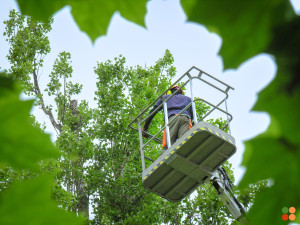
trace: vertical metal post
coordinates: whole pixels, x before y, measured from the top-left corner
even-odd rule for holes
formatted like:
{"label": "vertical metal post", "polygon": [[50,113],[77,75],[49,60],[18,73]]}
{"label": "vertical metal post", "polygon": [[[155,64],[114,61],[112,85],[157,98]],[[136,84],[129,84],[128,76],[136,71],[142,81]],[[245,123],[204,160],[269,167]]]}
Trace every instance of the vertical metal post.
{"label": "vertical metal post", "polygon": [[[229,118],[228,114],[227,115],[227,120],[229,133],[231,136],[231,132],[230,125]],[[225,102],[226,112],[228,113],[227,102],[225,98]]]}
{"label": "vertical metal post", "polygon": [[163,104],[164,117],[166,126],[165,125],[166,133],[166,137],[168,149],[171,145],[170,136],[169,127],[168,122],[169,124],[168,117],[167,104],[168,103],[164,101]]}
{"label": "vertical metal post", "polygon": [[190,87],[191,95],[192,105],[193,117],[194,123],[195,125],[198,121],[197,122],[197,117],[195,103],[193,100],[194,100],[193,89],[193,87],[192,78],[188,78],[190,79]]}
{"label": "vertical metal post", "polygon": [[140,122],[140,119],[138,119],[138,130],[139,134],[140,148],[140,152],[142,164],[142,168],[144,172],[145,168],[145,164],[144,153],[143,146],[143,142],[142,137],[143,139],[142,134],[142,130]]}

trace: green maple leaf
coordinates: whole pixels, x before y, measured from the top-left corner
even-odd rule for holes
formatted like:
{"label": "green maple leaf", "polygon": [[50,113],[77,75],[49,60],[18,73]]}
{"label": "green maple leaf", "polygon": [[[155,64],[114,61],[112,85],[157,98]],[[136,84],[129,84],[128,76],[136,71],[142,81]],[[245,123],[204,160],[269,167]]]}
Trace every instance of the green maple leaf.
{"label": "green maple leaf", "polygon": [[220,54],[223,58],[224,66],[226,68],[236,68],[244,61],[262,52],[268,45],[271,37],[272,29],[283,21],[295,16],[294,12],[289,2],[285,0],[278,0],[274,1],[266,0],[242,1],[238,0],[229,0],[225,1],[221,0],[213,0],[209,1],[203,0],[182,0],[181,3],[189,21],[205,25],[210,31],[215,32],[221,36],[223,41]]}
{"label": "green maple leaf", "polygon": [[[241,188],[246,187],[252,183],[256,183],[257,181],[266,179],[270,180],[271,187],[258,194],[255,200],[255,203],[249,212],[248,216],[253,224],[282,224],[283,221],[280,219],[281,213],[281,209],[284,207],[291,207],[300,208],[300,197],[299,193],[300,181],[300,168],[299,164],[300,158],[300,145],[292,145],[281,133],[281,131],[275,118],[272,118],[272,123],[267,132],[251,140],[246,142],[246,150],[244,156],[242,165],[246,166],[247,168],[246,172],[240,184]],[[300,218],[296,218],[296,222],[300,222]]]}
{"label": "green maple leaf", "polygon": [[29,117],[30,111],[33,105],[33,100],[25,101],[21,101],[19,98],[19,92],[15,90],[13,81],[8,78],[0,77],[0,122],[1,126],[0,133],[0,162],[5,162],[14,168],[23,169],[30,169],[35,170],[38,168],[38,164],[41,160],[54,157],[58,157],[59,155],[57,151],[54,147],[50,139],[50,136],[44,133],[39,129],[33,126],[30,122]]}
{"label": "green maple leaf", "polygon": [[[259,93],[259,97],[257,102],[253,109],[256,111],[267,111],[271,117],[271,122],[270,126],[266,132],[251,140],[246,143],[246,148],[242,164],[248,168],[241,182],[240,186],[242,187],[263,179],[270,179],[273,185],[258,196],[255,203],[249,213],[249,216],[252,220],[253,224],[282,224],[283,221],[273,215],[280,214],[280,210],[284,207],[291,207],[300,208],[300,196],[299,191],[300,183],[299,179],[300,175],[300,125],[299,121],[300,109],[300,83],[298,74],[300,63],[300,46],[299,42],[300,38],[300,18],[298,17],[289,23],[284,24],[280,27],[274,30],[274,37],[268,50],[276,56],[276,60],[278,67],[277,76],[268,87]],[[295,222],[300,222],[300,218],[297,216]],[[267,200],[269,207],[264,207]]]}
{"label": "green maple leaf", "polygon": [[18,184],[13,185],[9,190],[0,196],[1,201],[0,208],[0,224],[8,224],[12,225],[27,224],[32,224],[39,225],[37,224],[52,225],[54,224],[59,225],[72,225],[83,224],[81,219],[79,219],[74,215],[61,209],[59,209],[54,201],[50,199],[51,191],[51,180],[47,177],[41,177],[24,183]]}
{"label": "green maple leaf", "polygon": [[98,37],[105,34],[112,16],[116,11],[120,12],[121,16],[128,20],[145,27],[144,18],[146,11],[146,4],[148,0],[142,0],[138,1],[134,0],[113,0],[109,1],[105,0],[91,0],[87,1],[69,0],[55,0],[51,1],[29,0],[17,0],[22,14],[28,15],[38,20],[45,20],[59,10],[65,6],[69,5],[71,8],[71,12],[73,16],[75,21],[81,30],[87,33],[90,38],[94,41]]}
{"label": "green maple leaf", "polygon": [[[270,188],[259,194],[252,208],[248,214],[254,224],[282,224],[282,221],[273,215],[280,215],[280,209],[285,206],[290,207],[300,208],[300,196],[299,192],[300,182],[299,178],[300,176],[300,137],[299,122],[300,109],[299,105],[300,99],[300,88],[296,89],[290,93],[284,91],[283,87],[289,83],[288,77],[283,75],[280,70],[275,80],[264,90],[260,93],[258,101],[254,108],[259,111],[264,110],[268,111],[272,119],[268,131],[251,140],[246,142],[246,148],[242,164],[248,168],[240,184],[241,188],[253,183],[265,179],[270,179],[273,184]],[[300,218],[296,218],[296,222],[300,222]]]}

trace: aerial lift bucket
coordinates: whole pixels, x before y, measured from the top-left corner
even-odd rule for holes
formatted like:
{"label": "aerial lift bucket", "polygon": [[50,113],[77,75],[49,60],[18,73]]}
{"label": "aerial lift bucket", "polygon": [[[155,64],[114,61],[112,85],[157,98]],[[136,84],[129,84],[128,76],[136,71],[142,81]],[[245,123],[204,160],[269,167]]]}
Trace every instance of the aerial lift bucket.
{"label": "aerial lift bucket", "polygon": [[[214,172],[236,152],[235,140],[231,135],[216,127],[208,123],[203,121],[212,111],[217,110],[227,115],[228,123],[223,129],[228,125],[232,118],[231,114],[220,108],[220,105],[225,102],[228,97],[228,91],[233,88],[212,76],[193,66],[170,87],[185,79],[187,80],[181,87],[181,88],[190,83],[190,87],[192,103],[183,109],[179,115],[188,108],[192,107],[194,118],[194,126],[172,145],[170,144],[169,127],[170,123],[167,116],[167,102],[176,92],[167,99],[161,97],[166,94],[170,88],[163,93],[134,119],[128,126],[139,132],[140,144],[140,150],[143,170],[142,174],[143,186],[149,190],[172,202],[176,202],[181,200],[190,194],[199,186],[212,177]],[[145,115],[148,109],[156,103],[159,98],[163,100],[164,116],[166,126],[155,135],[147,134],[150,138],[147,143],[143,143],[142,125],[149,116]],[[208,102],[203,99],[198,98],[194,98],[192,79],[197,79],[211,86],[224,94],[224,98],[215,105]],[[147,169],[145,165],[145,159],[148,160],[150,158],[144,156],[144,149],[151,141],[162,142],[156,137],[166,128],[168,149],[161,154]],[[198,123],[195,103],[198,101],[202,101],[213,107]],[[220,83],[223,89],[204,79],[204,74],[217,83]],[[191,76],[192,71],[197,72],[197,76]],[[132,126],[135,122],[138,126],[138,129]]]}

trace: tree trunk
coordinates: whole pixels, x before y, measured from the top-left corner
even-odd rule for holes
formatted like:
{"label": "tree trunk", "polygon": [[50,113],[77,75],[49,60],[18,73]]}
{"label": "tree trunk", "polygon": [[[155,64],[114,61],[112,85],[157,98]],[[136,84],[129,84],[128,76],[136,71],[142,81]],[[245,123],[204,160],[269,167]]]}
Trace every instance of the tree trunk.
{"label": "tree trunk", "polygon": [[[89,218],[89,198],[85,190],[85,184],[84,173],[83,169],[84,159],[80,158],[82,159],[79,159],[79,163],[75,163],[75,168],[80,169],[78,168],[82,168],[82,174],[79,176],[75,176],[74,180],[74,184],[75,184],[78,202],[77,207],[78,212],[87,218]],[[78,118],[80,115],[79,116],[78,105],[78,101],[76,100],[71,100],[69,108],[70,108],[73,115],[74,116]],[[78,136],[79,134],[79,128],[80,124],[73,124],[75,125],[71,128],[74,132],[75,130]]]}
{"label": "tree trunk", "polygon": [[85,185],[84,178],[82,177],[80,177],[75,183],[77,195],[78,195],[78,201],[77,208],[79,213],[87,218],[89,218],[89,200],[88,196],[85,192]]}

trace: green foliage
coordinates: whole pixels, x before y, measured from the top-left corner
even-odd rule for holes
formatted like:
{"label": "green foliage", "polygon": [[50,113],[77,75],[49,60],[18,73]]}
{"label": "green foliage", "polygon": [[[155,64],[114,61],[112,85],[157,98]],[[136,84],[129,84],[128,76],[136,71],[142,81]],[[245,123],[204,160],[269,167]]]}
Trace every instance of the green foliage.
{"label": "green foliage", "polygon": [[[48,106],[44,103],[43,94],[40,90],[38,80],[39,75],[39,70],[43,65],[43,59],[50,50],[49,40],[46,35],[51,29],[52,18],[42,23],[34,21],[30,18],[26,18],[12,10],[7,21],[3,22],[7,25],[5,34],[10,47],[8,58],[11,63],[10,73],[1,79],[1,106],[5,109],[0,116],[2,125],[0,143],[1,141],[1,170],[0,174],[1,182],[1,195],[5,199],[7,207],[1,205],[2,213],[8,214],[2,219],[7,224],[57,223],[64,224],[70,223],[81,224],[82,220],[77,220],[76,216],[57,209],[54,202],[50,198],[50,182],[49,178],[42,178],[42,174],[51,172],[53,176],[64,170],[55,161],[62,155],[64,159],[68,160],[63,153],[56,150],[51,142],[49,134],[48,136],[39,128],[40,124],[29,114],[34,100],[24,101],[20,100],[21,86],[25,88],[24,91],[26,95],[34,95],[37,99],[35,104],[41,107],[41,108],[50,119],[54,127],[60,131],[63,125],[59,119],[57,124],[52,113],[52,106]],[[63,52],[55,63],[53,77],[57,76],[65,79],[71,77],[72,68],[68,66],[70,55]],[[80,90],[80,86],[65,82],[66,87],[66,91],[62,94],[57,86],[55,94],[58,104],[62,109],[62,103],[70,103],[72,94],[77,94]],[[57,200],[64,209],[65,207],[63,199],[57,196],[65,195],[69,206],[71,203],[69,194],[58,188],[61,184],[61,180],[57,179],[52,197]],[[18,208],[15,212],[7,213],[6,210],[13,207]],[[59,95],[63,95],[65,101],[60,101]],[[68,114],[73,116],[74,110],[70,109]],[[10,198],[13,200],[11,205],[7,203]],[[32,180],[33,177],[39,177],[36,181]],[[12,81],[18,81],[17,87]],[[27,185],[23,184],[23,180],[27,180]],[[42,213],[40,212],[43,207],[46,211]],[[16,218],[19,213],[21,218]],[[14,194],[18,197],[12,198]],[[38,216],[33,217],[37,212]],[[23,214],[31,215],[26,217]],[[35,191],[40,188],[40,192]],[[30,197],[34,201],[29,201]],[[21,192],[22,188],[26,188]],[[51,157],[53,161],[49,160]]]}
{"label": "green foliage", "polygon": [[[60,150],[63,156],[58,165],[57,165],[59,169],[56,174],[57,182],[53,195],[57,202],[70,211],[79,212],[87,217],[88,217],[88,196],[85,184],[85,169],[84,164],[92,158],[93,144],[93,139],[91,136],[91,127],[89,122],[92,118],[92,111],[89,107],[87,101],[81,101],[78,105],[78,100],[72,98],[81,93],[82,85],[77,83],[73,84],[70,80],[72,73],[71,58],[70,53],[65,52],[61,52],[54,63],[52,72],[49,76],[50,80],[45,91],[54,100],[55,104],[54,106],[51,105],[46,108],[49,110],[55,109],[57,113],[57,117],[56,119],[60,127],[58,136],[55,143]],[[61,186],[66,187],[65,191]]]}
{"label": "green foliage", "polygon": [[199,114],[197,115],[199,118],[200,119],[205,116],[206,112],[207,114],[211,108],[211,107],[202,101],[197,101],[195,102],[196,112]]}
{"label": "green foliage", "polygon": [[[196,101],[195,104],[197,115],[199,120],[203,118],[211,109],[211,107],[204,102],[202,101]],[[209,123],[216,127],[225,131],[226,132],[228,132],[229,129],[227,125],[228,123],[228,121],[225,121],[221,118],[218,118],[214,119],[204,119],[204,121]]]}
{"label": "green foliage", "polygon": [[206,183],[200,187],[197,191],[197,198],[192,198],[190,197],[183,200],[185,211],[183,212],[187,214],[187,216],[182,223],[186,224],[217,224],[224,225],[229,224],[228,218],[229,212],[228,214],[227,209],[224,205],[219,199],[217,192],[212,188],[210,183]]}
{"label": "green foliage", "polygon": [[234,0],[225,1],[219,0],[212,1],[196,0],[182,0],[181,3],[189,21],[196,22],[205,25],[210,31],[215,32],[222,37],[223,43],[220,52],[220,54],[223,58],[225,68],[236,68],[244,61],[260,53],[266,49],[272,37],[272,29],[285,21],[293,17],[294,13],[289,1],[279,0],[242,1]]}
{"label": "green foliage", "polygon": [[[32,126],[30,122],[29,112],[33,103],[32,101],[23,101],[19,100],[20,90],[13,80],[9,78],[5,75],[0,77],[0,97],[1,113],[0,118],[1,122],[0,139],[0,156],[1,160],[0,165],[0,179],[1,183],[0,190],[0,224],[82,224],[82,221],[76,218],[76,216],[60,210],[50,198],[50,189],[51,179],[44,175],[40,175],[32,181],[31,178],[36,176],[41,172],[38,172],[38,163],[42,160],[46,160],[49,158],[57,158],[59,154],[50,141],[50,137],[37,128]],[[25,183],[20,182],[25,179],[31,179]],[[29,170],[35,171],[35,174],[29,172]],[[26,169],[21,171],[18,169]]]}
{"label": "green foliage", "polygon": [[253,205],[255,201],[257,196],[261,194],[261,192],[266,191],[269,187],[268,182],[267,180],[263,180],[255,183],[255,185],[250,185],[245,188],[241,189],[242,188],[238,188],[235,190],[237,195],[238,195],[238,199],[244,206],[246,211],[249,211]]}
{"label": "green foliage", "polygon": [[3,22],[6,24],[4,35],[7,36],[7,40],[10,45],[10,51],[8,57],[8,59],[11,64],[10,72],[10,76],[19,81],[21,81],[21,83],[25,88],[25,93],[27,94],[35,88],[30,81],[30,77],[29,74],[32,74],[34,70],[38,70],[43,64],[43,60],[45,55],[50,52],[50,46],[48,38],[46,35],[51,29],[52,19],[47,19],[47,21],[43,23],[38,23],[29,17],[25,18],[25,16],[21,15],[14,10],[10,10],[9,19]]}
{"label": "green foliage", "polygon": [[28,181],[24,183],[12,186],[10,190],[7,191],[4,196],[0,196],[1,198],[0,213],[0,224],[10,224],[14,225],[21,224],[50,224],[48,225],[57,224],[82,224],[82,221],[75,217],[76,216],[66,212],[58,208],[56,204],[50,198],[50,194],[51,180],[48,176],[44,176],[37,179],[31,180],[29,183]]}
{"label": "green foliage", "polygon": [[125,58],[121,56],[116,58],[114,62],[109,60],[103,63],[98,63],[95,72],[98,78],[96,96],[95,98],[98,103],[98,109],[94,111],[95,121],[95,135],[99,143],[97,147],[94,164],[89,170],[91,190],[97,193],[94,203],[96,217],[95,218],[95,223],[116,224],[138,224],[142,221],[147,224],[160,223],[163,221],[165,216],[162,211],[162,204],[166,204],[166,209],[168,213],[171,208],[171,203],[166,203],[159,197],[146,191],[142,186],[140,174],[141,174],[141,164],[138,149],[138,139],[136,133],[134,133],[127,127],[129,122],[133,117],[139,111],[166,89],[175,73],[175,68],[172,66],[173,58],[169,51],[166,51],[164,57],[158,60],[155,65],[148,68],[143,68],[139,66],[132,68],[125,67]]}
{"label": "green foliage", "polygon": [[14,87],[13,81],[4,77],[0,77],[0,86],[1,90],[0,95],[0,106],[1,108],[0,117],[1,128],[0,133],[0,143],[1,147],[0,158],[0,162],[5,162],[17,169],[26,169],[37,170],[39,161],[46,158],[56,157],[60,156],[54,148],[50,140],[50,136],[45,134],[39,129],[31,125],[29,115],[33,102],[32,100],[26,101],[21,101],[19,98],[20,92],[17,87]]}
{"label": "green foliage", "polygon": [[98,37],[105,34],[110,21],[113,14],[117,11],[126,19],[133,22],[145,27],[144,21],[144,17],[146,13],[146,4],[147,0],[142,0],[138,1],[134,0],[110,1],[102,0],[96,0],[91,2],[87,1],[58,0],[50,1],[45,1],[33,0],[29,1],[25,0],[17,0],[18,4],[20,7],[22,14],[31,16],[37,20],[46,21],[50,17],[56,12],[64,7],[68,5],[72,8],[71,12],[76,22],[81,30],[87,33],[90,38],[94,41]]}

